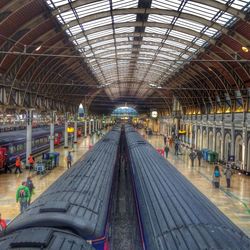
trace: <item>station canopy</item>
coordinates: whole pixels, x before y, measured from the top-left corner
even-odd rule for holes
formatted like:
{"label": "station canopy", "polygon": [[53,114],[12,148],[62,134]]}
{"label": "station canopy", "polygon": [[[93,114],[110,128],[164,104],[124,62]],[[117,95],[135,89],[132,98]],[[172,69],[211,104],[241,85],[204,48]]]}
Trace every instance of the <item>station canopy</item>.
{"label": "station canopy", "polygon": [[130,96],[143,97],[149,96],[155,88],[160,89],[187,63],[193,59],[210,44],[214,44],[215,40],[238,20],[237,13],[244,11],[249,8],[249,1],[209,0],[205,1],[201,0],[142,0],[103,0],[99,1],[89,0],[47,0],[47,4],[53,9],[52,13],[56,16],[73,43],[89,65],[98,82],[99,87],[104,88],[109,97],[113,99],[128,95]]}

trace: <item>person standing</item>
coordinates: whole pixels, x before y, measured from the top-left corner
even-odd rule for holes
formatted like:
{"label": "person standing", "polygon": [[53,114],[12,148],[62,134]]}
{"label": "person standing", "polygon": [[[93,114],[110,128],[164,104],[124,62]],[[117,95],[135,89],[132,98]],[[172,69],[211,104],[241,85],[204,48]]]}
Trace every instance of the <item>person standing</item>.
{"label": "person standing", "polygon": [[166,157],[166,160],[168,158],[169,148],[167,144],[164,149]]}
{"label": "person standing", "polygon": [[225,168],[224,174],[226,178],[227,188],[230,188],[231,184],[231,178],[233,174],[233,172],[230,166],[231,165],[227,165],[226,170]]}
{"label": "person standing", "polygon": [[178,155],[179,147],[177,140],[175,143],[175,155]]}
{"label": "person standing", "polygon": [[201,165],[201,160],[203,157],[202,151],[201,150],[197,150],[197,155],[199,168]]}
{"label": "person standing", "polygon": [[0,212],[0,232],[4,231],[6,229],[7,225],[6,220],[2,219],[1,214]]}
{"label": "person standing", "polygon": [[72,160],[73,160],[70,152],[69,151],[66,159],[67,161],[67,167],[68,169],[71,168],[72,164]]}
{"label": "person standing", "polygon": [[29,168],[31,171],[34,167],[35,161],[34,162],[34,157],[30,154],[28,158]]}
{"label": "person standing", "polygon": [[164,141],[164,145],[168,144],[167,143],[167,136],[165,134],[163,139]]}
{"label": "person standing", "polygon": [[31,198],[33,194],[34,190],[35,186],[34,188],[33,182],[30,176],[28,176],[26,182],[26,186],[28,187],[30,194],[29,201],[28,199],[28,204],[29,206],[31,202]]}
{"label": "person standing", "polygon": [[219,188],[220,186],[220,178],[221,176],[220,171],[218,166],[217,165],[214,167],[213,176],[213,181],[215,188]]}
{"label": "person standing", "polygon": [[15,168],[15,173],[16,175],[19,170],[19,173],[22,173],[21,168],[21,160],[20,156],[17,156],[15,164],[16,170]]}
{"label": "person standing", "polygon": [[20,206],[20,212],[23,213],[25,209],[26,209],[28,205],[28,201],[30,200],[30,193],[29,189],[26,185],[26,184],[25,180],[18,188],[16,194],[16,202],[19,202]]}
{"label": "person standing", "polygon": [[189,157],[191,161],[191,166],[194,167],[194,161],[196,157],[196,154],[194,150],[193,149],[189,155]]}

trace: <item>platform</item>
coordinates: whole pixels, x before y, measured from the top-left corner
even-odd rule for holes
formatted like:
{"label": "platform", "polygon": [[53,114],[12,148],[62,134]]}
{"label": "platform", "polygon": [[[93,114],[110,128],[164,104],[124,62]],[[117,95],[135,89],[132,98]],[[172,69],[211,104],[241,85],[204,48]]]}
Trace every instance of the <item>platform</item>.
{"label": "platform", "polygon": [[[168,160],[198,189],[211,201],[227,216],[237,225],[250,237],[250,176],[235,174],[232,176],[231,183],[231,188],[226,188],[226,180],[222,171],[222,175],[220,183],[220,189],[214,188],[212,184],[212,177],[213,169],[214,165],[206,162],[202,160],[201,167],[198,166],[198,161],[196,158],[195,162],[194,167],[191,167],[191,162],[189,158],[189,151],[183,148],[182,149],[182,155],[174,156],[174,146],[169,150]],[[145,137],[156,149],[163,148],[164,146],[163,136],[159,136],[155,135],[149,136],[146,135]]]}
{"label": "platform", "polygon": [[[19,203],[16,203],[15,199],[16,195],[16,191],[21,182],[26,180],[27,176],[31,176],[35,187],[35,193],[32,197],[32,201],[35,199],[43,192],[59,177],[64,173],[67,169],[65,158],[68,153],[68,151],[72,151],[73,163],[74,163],[88,151],[90,145],[94,145],[100,138],[95,133],[92,137],[89,136],[85,138],[82,137],[78,139],[78,142],[71,147],[65,149],[62,145],[54,150],[60,154],[59,166],[48,172],[44,175],[37,175],[35,171],[23,170],[23,174],[14,174],[14,172],[6,174],[2,171],[0,175],[0,187],[1,185],[0,194],[0,210],[3,219],[11,220],[19,214]],[[36,157],[36,161],[37,160],[42,157]]]}

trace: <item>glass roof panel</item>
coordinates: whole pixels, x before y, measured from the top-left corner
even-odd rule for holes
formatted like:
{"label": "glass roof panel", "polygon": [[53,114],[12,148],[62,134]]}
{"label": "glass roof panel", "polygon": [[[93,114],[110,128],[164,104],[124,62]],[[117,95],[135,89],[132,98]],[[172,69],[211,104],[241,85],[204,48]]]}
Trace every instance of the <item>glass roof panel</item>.
{"label": "glass roof panel", "polygon": [[[219,9],[221,3],[237,10],[243,10],[250,9],[249,0],[212,0],[218,2],[218,8],[209,6],[210,1],[200,3],[192,0],[152,0],[150,8],[157,9],[178,11],[179,15],[174,12],[173,15],[147,14],[148,13],[130,14],[129,10],[138,8],[139,0],[94,0],[88,1],[81,0],[77,1],[71,0],[45,0],[67,34],[78,50],[85,59],[100,85],[115,83],[119,80],[121,85],[130,81],[135,87],[144,80],[144,83],[153,83],[166,82],[167,78],[176,71],[178,71],[181,65],[191,59],[194,55],[199,53],[199,48],[207,46],[212,39],[215,40],[222,31],[214,22],[224,27],[229,27],[239,18]],[[186,13],[192,15],[190,19],[185,19],[181,13]],[[95,19],[93,15],[103,13],[103,17]],[[134,25],[135,21],[141,21],[140,27]],[[119,92],[116,88],[113,92],[119,94]],[[169,29],[163,28],[165,24]],[[124,9],[129,9],[121,14]]]}
{"label": "glass roof panel", "polygon": [[125,15],[115,15],[114,17],[114,21],[115,23],[130,22],[135,22],[136,20],[136,15],[134,14],[129,14]]}
{"label": "glass roof panel", "polygon": [[94,14],[101,13],[105,11],[109,11],[110,9],[109,1],[107,0],[100,0],[89,4],[85,4],[79,7],[75,8],[75,9],[78,14],[80,18],[83,17]]}
{"label": "glass roof panel", "polygon": [[93,21],[87,22],[83,24],[84,29],[87,30],[102,26],[110,24],[112,24],[112,21],[110,15],[109,17],[101,18]]}

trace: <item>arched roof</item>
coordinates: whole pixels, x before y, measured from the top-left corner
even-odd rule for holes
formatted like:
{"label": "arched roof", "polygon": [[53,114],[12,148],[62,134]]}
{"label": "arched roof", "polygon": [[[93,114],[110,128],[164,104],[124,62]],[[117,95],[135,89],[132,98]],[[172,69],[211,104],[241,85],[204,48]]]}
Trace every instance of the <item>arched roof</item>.
{"label": "arched roof", "polygon": [[24,89],[23,102],[26,94],[31,92],[37,95],[42,95],[67,102],[78,104],[83,101],[99,110],[98,103],[105,99],[105,103],[100,104],[100,111],[104,111],[107,107],[112,110],[115,103],[130,99],[130,101],[141,108],[149,107],[169,108],[172,104],[172,95],[176,96],[184,107],[200,107],[208,104],[212,106],[219,100],[226,100],[227,96],[234,98],[240,90],[243,99],[250,83],[250,70],[247,63],[250,58],[250,53],[245,53],[241,50],[241,46],[250,46],[250,25],[249,20],[250,4],[248,0],[126,0],[17,0],[1,0],[0,5],[0,44],[2,53],[0,55],[0,71],[4,79],[4,84],[9,87],[8,96],[15,90]]}

